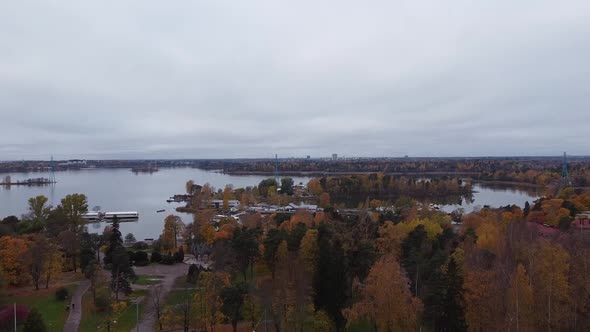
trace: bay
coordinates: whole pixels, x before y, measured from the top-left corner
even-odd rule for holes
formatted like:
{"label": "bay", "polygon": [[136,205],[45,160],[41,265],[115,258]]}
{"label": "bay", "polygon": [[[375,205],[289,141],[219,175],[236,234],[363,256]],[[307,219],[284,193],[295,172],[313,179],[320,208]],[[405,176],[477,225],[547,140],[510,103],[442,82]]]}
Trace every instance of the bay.
{"label": "bay", "polygon": [[[10,215],[20,216],[27,211],[27,200],[31,197],[43,195],[49,198],[49,204],[54,206],[59,204],[60,200],[68,194],[83,193],[88,197],[89,210],[98,205],[104,211],[139,211],[140,218],[135,222],[126,222],[121,224],[122,234],[133,233],[138,240],[149,238],[157,238],[162,231],[164,218],[169,214],[179,214],[185,223],[192,222],[192,215],[176,212],[175,208],[183,204],[173,203],[166,203],[166,199],[175,194],[185,193],[185,181],[192,180],[198,184],[208,183],[217,189],[223,188],[230,183],[236,188],[256,185],[268,176],[249,175],[245,176],[237,176],[190,168],[165,168],[156,173],[134,173],[127,169],[86,169],[56,173],[57,184],[44,186],[0,186],[0,219]],[[514,204],[522,207],[526,201],[533,202],[540,194],[534,189],[509,186],[494,186],[476,182],[473,186],[475,192],[471,201],[462,200],[460,204],[444,205],[443,210],[449,212],[462,206],[467,213],[480,206],[488,205],[496,207]],[[2,177],[10,175],[13,180],[23,180],[36,177],[48,177],[48,173],[13,173],[15,174],[1,174]],[[88,224],[89,232],[100,232],[104,229],[105,223]],[[293,177],[295,183],[308,183],[309,177]],[[155,212],[165,208],[163,213]]]}

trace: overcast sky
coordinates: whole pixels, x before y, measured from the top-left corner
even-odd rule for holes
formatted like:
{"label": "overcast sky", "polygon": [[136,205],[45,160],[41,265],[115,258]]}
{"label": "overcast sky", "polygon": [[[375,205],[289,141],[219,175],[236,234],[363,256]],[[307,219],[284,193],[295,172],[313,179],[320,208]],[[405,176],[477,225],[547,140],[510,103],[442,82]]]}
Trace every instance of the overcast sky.
{"label": "overcast sky", "polygon": [[326,156],[332,153],[349,156],[458,156],[517,155],[590,154],[590,1],[311,1],[72,1],[1,1],[0,7],[0,160],[64,158],[213,158],[291,156]]}

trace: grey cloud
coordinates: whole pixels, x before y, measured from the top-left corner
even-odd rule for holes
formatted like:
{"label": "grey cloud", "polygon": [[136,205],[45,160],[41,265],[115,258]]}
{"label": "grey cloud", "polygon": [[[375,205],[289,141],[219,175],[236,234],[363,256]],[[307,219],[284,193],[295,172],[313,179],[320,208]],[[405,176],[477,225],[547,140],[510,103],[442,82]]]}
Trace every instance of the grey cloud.
{"label": "grey cloud", "polygon": [[59,158],[196,158],[219,157],[325,156],[335,152],[347,156],[556,154],[566,150],[573,154],[588,154],[585,123],[590,122],[587,97],[590,93],[590,43],[590,3],[580,0],[562,4],[535,1],[479,3],[470,1],[440,2],[377,1],[363,4],[351,1],[246,2],[224,1],[185,2],[172,4],[153,1],[53,2],[29,1],[0,3],[0,121],[4,128],[0,141],[0,159],[45,158],[52,154]]}

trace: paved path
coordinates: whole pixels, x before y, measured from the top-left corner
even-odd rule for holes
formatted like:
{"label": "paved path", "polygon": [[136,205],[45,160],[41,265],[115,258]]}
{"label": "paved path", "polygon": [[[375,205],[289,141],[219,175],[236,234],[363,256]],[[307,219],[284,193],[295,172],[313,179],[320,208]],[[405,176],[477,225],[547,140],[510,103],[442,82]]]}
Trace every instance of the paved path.
{"label": "paved path", "polygon": [[70,307],[69,314],[64,327],[64,332],[76,332],[78,331],[82,316],[82,297],[90,287],[90,280],[77,281],[78,287],[72,296]]}
{"label": "paved path", "polygon": [[161,303],[161,307],[163,307],[165,297],[172,288],[176,278],[187,274],[189,266],[182,263],[178,263],[173,265],[151,265],[143,267],[135,267],[135,271],[136,275],[156,275],[164,277],[159,285],[151,286],[147,298],[144,303],[144,309],[139,324],[139,330],[136,325],[131,332],[135,332],[138,330],[141,332],[153,332],[157,317],[153,303],[153,299],[157,292],[156,286],[161,286],[159,293]]}

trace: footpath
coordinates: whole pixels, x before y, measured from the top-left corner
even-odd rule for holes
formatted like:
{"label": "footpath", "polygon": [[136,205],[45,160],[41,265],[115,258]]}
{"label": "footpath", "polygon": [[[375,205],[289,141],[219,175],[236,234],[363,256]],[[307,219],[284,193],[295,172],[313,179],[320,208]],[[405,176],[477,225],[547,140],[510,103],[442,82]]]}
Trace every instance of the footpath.
{"label": "footpath", "polygon": [[77,283],[78,287],[72,296],[70,304],[69,315],[66,321],[64,328],[64,332],[76,332],[78,331],[82,316],[82,299],[83,295],[87,292],[90,286],[90,281],[84,280]]}

